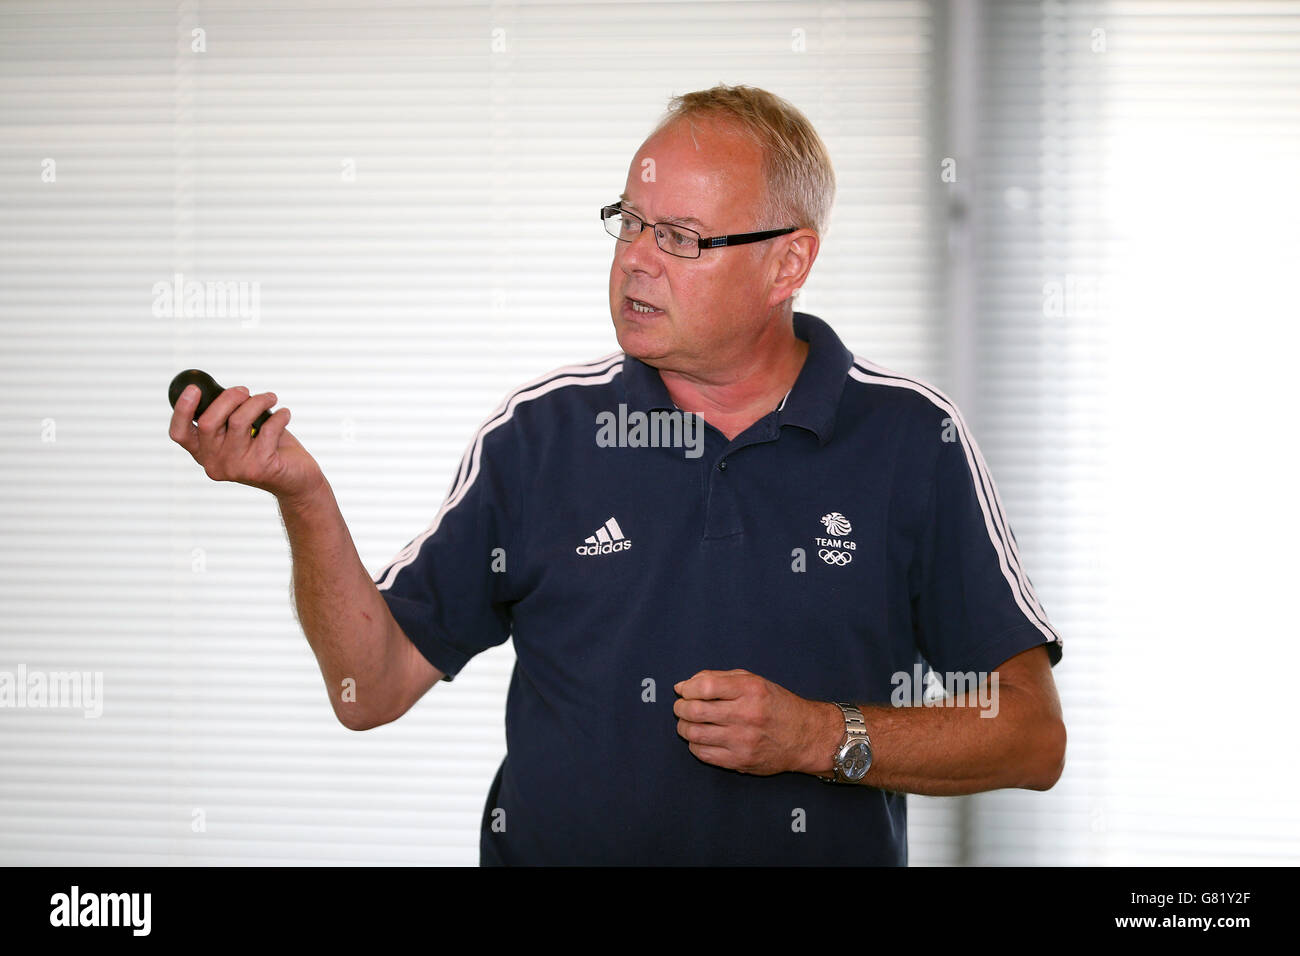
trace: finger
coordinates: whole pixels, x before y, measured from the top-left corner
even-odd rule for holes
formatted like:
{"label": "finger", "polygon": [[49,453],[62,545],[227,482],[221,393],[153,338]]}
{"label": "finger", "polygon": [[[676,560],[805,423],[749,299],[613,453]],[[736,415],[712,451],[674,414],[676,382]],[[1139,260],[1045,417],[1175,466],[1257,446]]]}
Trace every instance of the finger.
{"label": "finger", "polygon": [[688,680],[674,685],[676,692],[684,698],[697,699],[735,699],[743,693],[744,686],[742,678],[746,675],[715,671],[703,671]]}
{"label": "finger", "polygon": [[274,393],[268,392],[252,396],[243,402],[230,416],[228,420],[229,432],[227,436],[227,443],[232,454],[241,456],[246,453],[252,442],[251,427],[258,416],[276,403],[277,399]]}
{"label": "finger", "polygon": [[674,689],[680,696],[698,696],[700,688],[709,677],[723,672],[706,669],[698,672],[690,678],[674,684]]}
{"label": "finger", "polygon": [[733,769],[737,762],[731,751],[719,747],[691,743],[689,747],[690,752],[703,762],[726,769]]}
{"label": "finger", "polygon": [[193,423],[194,411],[200,398],[200,390],[192,385],[185,388],[178,398],[169,425],[169,437],[193,456],[197,456],[199,448],[197,426]]}
{"label": "finger", "polygon": [[736,702],[729,700],[706,700],[682,698],[674,702],[673,709],[674,715],[682,719],[697,723],[704,723],[724,725],[736,722],[738,708]]}
{"label": "finger", "polygon": [[730,743],[729,731],[725,728],[713,724],[695,723],[679,720],[677,726],[677,733],[684,739],[694,744],[724,748]]}
{"label": "finger", "polygon": [[272,452],[278,447],[281,436],[290,420],[291,414],[287,407],[283,407],[272,414],[259,430],[253,441],[253,450],[259,454]]}
{"label": "finger", "polygon": [[248,397],[248,390],[242,386],[225,389],[200,416],[197,423],[200,452],[206,462],[220,451],[226,434],[228,417],[239,404]]}

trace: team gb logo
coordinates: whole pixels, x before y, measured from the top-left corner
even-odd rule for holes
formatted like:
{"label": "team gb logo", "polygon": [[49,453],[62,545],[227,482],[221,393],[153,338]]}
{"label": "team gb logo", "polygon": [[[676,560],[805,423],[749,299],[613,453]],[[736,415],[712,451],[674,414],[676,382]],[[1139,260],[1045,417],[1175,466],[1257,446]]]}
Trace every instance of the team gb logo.
{"label": "team gb logo", "polygon": [[830,565],[843,567],[851,563],[856,544],[844,537],[853,530],[849,519],[839,512],[832,512],[823,516],[820,520],[826,530],[827,538],[818,537],[814,539],[819,548],[817,553],[824,562]]}
{"label": "team gb logo", "polygon": [[843,515],[837,512],[833,512],[824,516],[820,519],[826,530],[828,535],[835,536],[842,536],[850,533],[852,529],[849,520]]}

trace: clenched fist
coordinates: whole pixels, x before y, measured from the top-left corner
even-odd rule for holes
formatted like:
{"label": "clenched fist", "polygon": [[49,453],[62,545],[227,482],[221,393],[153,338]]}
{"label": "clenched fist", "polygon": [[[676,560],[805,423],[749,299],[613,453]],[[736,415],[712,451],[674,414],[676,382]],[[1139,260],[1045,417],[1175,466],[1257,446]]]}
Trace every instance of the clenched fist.
{"label": "clenched fist", "polygon": [[269,392],[252,396],[243,386],[225,389],[194,423],[194,413],[200,398],[199,388],[192,385],[186,388],[176,402],[169,429],[169,436],[193,456],[211,480],[232,481],[268,491],[280,499],[307,500],[324,482],[323,473],[315,460],[286,428],[290,418],[289,408],[282,408],[272,414],[254,437],[250,436],[252,425],[260,415],[276,403],[276,396]]}
{"label": "clenched fist", "polygon": [[748,774],[767,775],[790,771],[824,774],[829,768],[834,745],[843,730],[842,714],[834,703],[807,700],[762,677],[742,668],[727,671],[705,670],[674,686],[681,698],[674,703],[673,712],[678,718],[678,734],[688,741],[690,751],[703,762]]}

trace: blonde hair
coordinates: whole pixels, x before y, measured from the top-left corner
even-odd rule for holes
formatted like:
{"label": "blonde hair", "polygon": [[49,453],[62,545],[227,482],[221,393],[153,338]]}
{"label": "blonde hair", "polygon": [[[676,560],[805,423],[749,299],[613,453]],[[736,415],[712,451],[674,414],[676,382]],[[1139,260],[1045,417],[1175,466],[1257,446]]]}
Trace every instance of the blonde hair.
{"label": "blonde hair", "polygon": [[805,115],[785,99],[757,87],[719,85],[710,89],[678,95],[670,99],[666,114],[650,136],[683,119],[694,129],[694,119],[718,119],[759,146],[763,152],[762,169],[768,192],[759,208],[760,220],[755,229],[795,227],[811,229],[822,236],[826,231],[836,188],[834,170],[826,147]]}

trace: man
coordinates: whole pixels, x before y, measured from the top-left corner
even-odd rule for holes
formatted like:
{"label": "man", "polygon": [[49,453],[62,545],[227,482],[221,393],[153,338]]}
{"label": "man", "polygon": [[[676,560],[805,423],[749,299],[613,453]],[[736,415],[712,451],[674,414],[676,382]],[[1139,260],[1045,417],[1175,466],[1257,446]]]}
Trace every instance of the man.
{"label": "man", "polygon": [[[194,397],[179,400],[170,432],[216,479],[242,481],[277,494],[293,551],[295,600],[340,722],[361,730],[397,719],[440,679],[451,680],[475,653],[513,637],[517,660],[507,703],[507,751],[482,814],[481,861],[487,864],[906,864],[906,793],[961,794],[1003,787],[1051,788],[1063,769],[1065,732],[1051,670],[1062,648],[1033,591],[985,464],[956,407],[936,389],[851,356],[825,322],[791,308],[815,261],[835,190],[830,161],[811,124],[788,103],[759,89],[721,87],[681,97],[632,160],[621,200],[600,213],[615,242],[609,301],[621,352],[546,375],[512,393],[478,431],[435,521],[373,579],[364,571],[321,469],[285,429],[289,411],[280,408],[251,441],[248,427],[276,398],[227,390],[193,426]],[[920,661],[948,678],[948,707],[921,706]]]}

